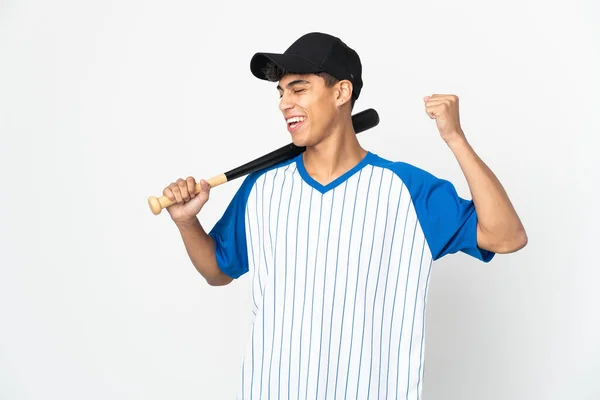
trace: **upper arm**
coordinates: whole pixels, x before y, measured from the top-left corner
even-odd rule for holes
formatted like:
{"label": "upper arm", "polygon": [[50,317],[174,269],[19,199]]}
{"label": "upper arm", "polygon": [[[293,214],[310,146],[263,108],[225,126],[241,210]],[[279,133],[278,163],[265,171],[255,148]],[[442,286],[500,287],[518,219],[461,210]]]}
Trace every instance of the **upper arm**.
{"label": "upper arm", "polygon": [[226,284],[246,273],[249,269],[248,264],[248,251],[247,247],[245,219],[247,199],[252,188],[256,178],[251,174],[244,181],[229,204],[224,213],[208,234],[214,242],[216,260],[220,270],[225,276],[217,279],[217,283]]}
{"label": "upper arm", "polygon": [[483,248],[479,244],[479,229],[474,205],[472,200],[467,200],[458,196],[455,188],[449,181],[440,179],[425,171],[407,164],[402,164],[397,167],[402,180],[409,190],[422,229],[430,248],[434,260],[459,251],[470,255],[480,260],[487,262],[493,258],[494,253]]}

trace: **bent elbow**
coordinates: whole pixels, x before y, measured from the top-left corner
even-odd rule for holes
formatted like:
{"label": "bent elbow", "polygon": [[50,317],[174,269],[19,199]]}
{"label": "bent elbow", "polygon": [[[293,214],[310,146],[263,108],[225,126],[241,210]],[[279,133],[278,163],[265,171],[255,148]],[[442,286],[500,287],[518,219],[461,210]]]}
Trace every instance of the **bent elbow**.
{"label": "bent elbow", "polygon": [[503,240],[497,245],[496,253],[503,254],[513,253],[518,251],[522,249],[526,246],[528,242],[528,238],[526,233],[524,229],[521,229],[510,237]]}
{"label": "bent elbow", "polygon": [[522,249],[528,244],[528,238],[526,232],[522,226],[520,228],[511,232],[492,233],[480,227],[478,231],[478,244],[481,248],[499,254],[513,253]]}
{"label": "bent elbow", "polygon": [[216,287],[220,286],[224,286],[232,282],[234,279],[224,274],[214,277],[205,277],[206,282],[211,286]]}
{"label": "bent elbow", "polygon": [[516,240],[515,238],[516,243],[516,247],[515,251],[519,250],[523,248],[527,245],[528,241],[528,238],[526,233],[524,229],[520,229],[522,230],[518,233]]}

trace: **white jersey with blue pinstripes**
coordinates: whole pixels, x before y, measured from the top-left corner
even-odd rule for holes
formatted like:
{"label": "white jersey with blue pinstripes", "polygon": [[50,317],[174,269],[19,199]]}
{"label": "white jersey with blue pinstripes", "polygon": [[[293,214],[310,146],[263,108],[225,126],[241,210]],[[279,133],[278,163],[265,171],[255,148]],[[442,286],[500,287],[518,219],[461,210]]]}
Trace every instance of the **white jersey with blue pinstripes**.
{"label": "white jersey with blue pinstripes", "polygon": [[359,164],[329,184],[322,185],[310,177],[304,168],[302,155],[267,170],[249,175],[210,234],[215,241],[218,263],[224,272],[237,279],[245,273],[251,281],[254,321],[239,381],[239,399],[419,399],[422,390],[426,297],[432,262],[444,255],[461,251],[488,262],[494,254],[478,248],[476,242],[476,216],[473,203],[459,197],[451,184],[409,164],[389,161],[369,152]]}

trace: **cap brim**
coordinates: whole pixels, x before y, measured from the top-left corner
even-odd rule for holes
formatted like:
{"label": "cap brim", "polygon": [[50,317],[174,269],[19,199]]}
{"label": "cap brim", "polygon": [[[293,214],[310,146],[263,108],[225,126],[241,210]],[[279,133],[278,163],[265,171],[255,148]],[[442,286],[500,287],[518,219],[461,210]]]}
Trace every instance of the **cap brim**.
{"label": "cap brim", "polygon": [[320,67],[298,56],[293,55],[270,53],[257,53],[251,58],[250,68],[253,75],[260,79],[269,80],[265,74],[264,69],[269,63],[273,63],[289,73],[305,74],[312,73],[322,72]]}

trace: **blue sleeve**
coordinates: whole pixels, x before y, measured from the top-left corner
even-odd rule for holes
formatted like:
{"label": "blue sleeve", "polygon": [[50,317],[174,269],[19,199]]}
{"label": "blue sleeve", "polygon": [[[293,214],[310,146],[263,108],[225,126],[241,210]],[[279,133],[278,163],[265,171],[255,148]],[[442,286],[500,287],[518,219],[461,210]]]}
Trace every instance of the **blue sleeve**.
{"label": "blue sleeve", "polygon": [[232,278],[237,279],[248,271],[248,259],[245,218],[247,200],[256,178],[254,174],[250,174],[246,178],[230,202],[224,213],[208,234],[214,239],[217,264],[224,273]]}
{"label": "blue sleeve", "polygon": [[400,176],[410,193],[421,226],[435,261],[445,255],[461,251],[485,262],[490,262],[495,253],[480,248],[477,244],[477,217],[473,201],[459,197],[454,186],[446,180],[440,179],[423,170],[405,163],[395,163],[396,173]]}

